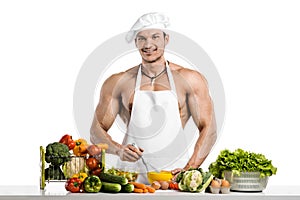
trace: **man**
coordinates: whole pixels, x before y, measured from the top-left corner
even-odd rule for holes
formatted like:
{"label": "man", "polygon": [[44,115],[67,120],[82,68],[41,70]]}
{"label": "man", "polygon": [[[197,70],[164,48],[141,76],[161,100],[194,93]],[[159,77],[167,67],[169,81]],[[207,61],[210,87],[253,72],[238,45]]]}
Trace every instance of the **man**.
{"label": "man", "polygon": [[[91,129],[91,139],[92,143],[106,143],[110,146],[106,153],[114,154],[119,156],[120,160],[135,163],[146,171],[150,171],[148,166],[153,166],[152,170],[171,170],[174,175],[180,171],[199,167],[203,162],[209,153],[216,140],[216,125],[213,104],[209,94],[207,83],[203,75],[196,71],[188,69],[171,62],[165,60],[164,53],[165,48],[169,41],[169,35],[165,33],[165,29],[168,25],[168,18],[159,13],[149,13],[140,17],[129,32],[126,38],[128,42],[134,40],[135,44],[138,49],[142,59],[141,64],[133,67],[124,72],[117,73],[109,77],[104,83],[101,89],[99,104],[97,105]],[[127,126],[127,131],[122,144],[115,142],[107,132],[112,125],[118,114]],[[191,116],[198,129],[196,140],[192,142],[193,133],[185,133],[184,128]],[[188,156],[188,149],[192,143],[193,154]],[[145,175],[141,182],[147,182]],[[141,163],[141,156],[146,162]]]}

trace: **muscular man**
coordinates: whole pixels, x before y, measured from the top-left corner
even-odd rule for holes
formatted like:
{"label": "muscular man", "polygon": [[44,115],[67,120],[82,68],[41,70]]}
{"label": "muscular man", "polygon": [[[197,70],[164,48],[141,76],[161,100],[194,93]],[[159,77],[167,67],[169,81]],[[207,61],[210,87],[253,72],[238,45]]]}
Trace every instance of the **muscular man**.
{"label": "muscular man", "polygon": [[[208,86],[205,77],[198,72],[165,60],[164,53],[165,48],[169,41],[169,35],[164,32],[164,28],[168,25],[168,20],[164,15],[157,13],[150,13],[142,16],[134,25],[128,35],[127,40],[134,40],[135,44],[138,49],[142,59],[141,64],[133,67],[124,72],[114,74],[107,79],[102,86],[100,94],[100,99],[96,109],[91,129],[91,139],[92,143],[107,143],[109,146],[107,153],[118,155],[121,161],[138,162],[141,156],[159,169],[170,169],[175,175],[179,170],[199,167],[203,162],[209,153],[216,140],[216,125],[213,104],[209,94]],[[118,114],[128,127],[122,145],[113,140],[107,132],[112,125]],[[187,153],[187,149],[190,142],[188,135],[194,133],[186,133],[183,129],[191,116],[198,129],[199,133],[193,147],[193,153],[189,156]],[[132,146],[133,142],[138,146]]]}

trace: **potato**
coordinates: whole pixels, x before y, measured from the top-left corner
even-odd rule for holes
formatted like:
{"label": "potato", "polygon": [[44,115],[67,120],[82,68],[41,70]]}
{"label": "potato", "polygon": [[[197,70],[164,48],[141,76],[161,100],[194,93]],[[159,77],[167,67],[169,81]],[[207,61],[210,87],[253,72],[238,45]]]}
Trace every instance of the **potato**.
{"label": "potato", "polygon": [[157,190],[161,188],[161,184],[157,181],[155,181],[150,185],[156,190]]}
{"label": "potato", "polygon": [[159,182],[161,186],[162,191],[163,190],[167,190],[169,187],[169,183],[166,181],[159,181]]}

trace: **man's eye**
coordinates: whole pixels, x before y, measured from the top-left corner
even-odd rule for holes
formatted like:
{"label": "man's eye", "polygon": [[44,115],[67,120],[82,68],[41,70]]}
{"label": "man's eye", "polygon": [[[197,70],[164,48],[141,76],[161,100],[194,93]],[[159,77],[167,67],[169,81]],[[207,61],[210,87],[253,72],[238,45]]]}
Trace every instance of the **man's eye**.
{"label": "man's eye", "polygon": [[153,36],[153,39],[158,39],[159,37],[160,36],[157,35]]}
{"label": "man's eye", "polygon": [[139,36],[138,41],[144,41],[146,39],[142,37],[140,37]]}

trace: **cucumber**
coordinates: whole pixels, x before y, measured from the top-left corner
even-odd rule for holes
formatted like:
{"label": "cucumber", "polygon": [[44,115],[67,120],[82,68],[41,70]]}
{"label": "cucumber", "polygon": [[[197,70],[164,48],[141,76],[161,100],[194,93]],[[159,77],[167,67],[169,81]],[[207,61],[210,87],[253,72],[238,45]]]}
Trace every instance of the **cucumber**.
{"label": "cucumber", "polygon": [[102,174],[101,172],[99,176],[101,181],[112,183],[117,183],[122,185],[126,185],[128,183],[128,179],[124,177],[110,174],[106,173],[103,172]]}
{"label": "cucumber", "polygon": [[101,190],[103,192],[113,193],[117,193],[121,191],[121,185],[117,183],[113,183],[107,182],[102,181],[102,185]]}
{"label": "cucumber", "polygon": [[129,183],[120,187],[123,187],[121,188],[121,192],[130,193],[134,191],[134,185]]}

